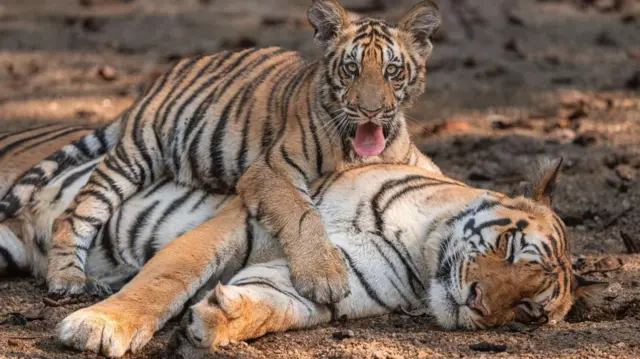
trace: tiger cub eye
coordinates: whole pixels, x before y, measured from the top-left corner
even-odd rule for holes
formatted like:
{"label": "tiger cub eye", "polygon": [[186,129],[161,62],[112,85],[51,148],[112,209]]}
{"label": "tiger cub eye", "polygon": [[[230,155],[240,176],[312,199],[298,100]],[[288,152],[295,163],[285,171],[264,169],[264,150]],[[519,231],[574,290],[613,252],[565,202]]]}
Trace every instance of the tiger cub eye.
{"label": "tiger cub eye", "polygon": [[397,65],[391,64],[387,66],[385,71],[387,76],[393,76],[397,74],[400,68]]}
{"label": "tiger cub eye", "polygon": [[358,68],[357,64],[353,63],[349,63],[345,65],[346,72],[351,75],[355,75],[357,73],[358,69]]}

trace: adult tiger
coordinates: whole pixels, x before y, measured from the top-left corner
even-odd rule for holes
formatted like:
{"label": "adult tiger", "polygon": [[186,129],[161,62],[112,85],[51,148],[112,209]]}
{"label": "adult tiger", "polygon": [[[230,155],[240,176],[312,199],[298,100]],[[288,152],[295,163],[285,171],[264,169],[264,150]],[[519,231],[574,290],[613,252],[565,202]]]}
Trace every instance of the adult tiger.
{"label": "adult tiger", "polygon": [[[79,294],[89,285],[106,290],[100,283],[88,283],[85,272],[88,248],[100,228],[124,201],[167,173],[178,183],[200,188],[236,188],[245,205],[280,242],[290,263],[293,283],[302,295],[321,303],[337,302],[350,292],[346,263],[340,251],[331,244],[307,188],[312,180],[335,169],[362,163],[404,163],[438,171],[437,167],[410,142],[403,110],[424,90],[427,59],[432,49],[430,37],[441,23],[436,5],[428,1],[421,2],[408,12],[395,27],[379,19],[367,18],[352,22],[337,0],[314,0],[309,9],[308,17],[325,52],[322,60],[307,64],[297,53],[275,48],[242,50],[183,60],[152,86],[120,119],[96,133],[95,137],[106,143],[119,142],[106,156],[68,210],[58,219],[49,258],[47,280],[50,293]],[[72,147],[64,148],[26,174],[0,203],[0,218],[11,215],[29,202],[34,192],[61,171],[102,154],[96,143],[82,152]]]}
{"label": "adult tiger", "polygon": [[550,207],[550,192],[554,185],[559,163],[555,162],[537,184],[532,198],[510,198],[498,193],[472,188],[439,174],[404,165],[367,165],[336,172],[314,182],[309,190],[328,229],[330,239],[347,258],[352,294],[337,304],[325,305],[305,299],[293,289],[282,247],[246,209],[239,198],[232,199],[214,218],[170,243],[156,254],[122,290],[100,303],[73,313],[63,320],[59,327],[59,337],[66,344],[81,350],[94,351],[114,357],[139,349],[207,283],[221,283],[188,311],[181,328],[174,333],[174,345],[180,352],[214,347],[232,340],[255,338],[269,332],[308,327],[343,317],[356,318],[388,313],[396,309],[419,310],[427,308],[443,328],[481,329],[510,324],[537,325],[562,319],[576,298],[591,293],[603,284],[586,281],[572,273],[568,243],[564,225]]}

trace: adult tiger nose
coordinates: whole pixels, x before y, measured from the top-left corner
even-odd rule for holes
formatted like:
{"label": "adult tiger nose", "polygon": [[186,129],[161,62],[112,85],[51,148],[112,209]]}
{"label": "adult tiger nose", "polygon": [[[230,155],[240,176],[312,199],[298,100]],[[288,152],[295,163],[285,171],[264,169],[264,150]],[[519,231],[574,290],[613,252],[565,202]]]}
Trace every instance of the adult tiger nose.
{"label": "adult tiger nose", "polygon": [[489,309],[484,305],[482,291],[479,286],[478,282],[474,282],[471,286],[469,297],[467,298],[466,303],[468,307],[478,311],[485,317],[489,317],[490,313]]}

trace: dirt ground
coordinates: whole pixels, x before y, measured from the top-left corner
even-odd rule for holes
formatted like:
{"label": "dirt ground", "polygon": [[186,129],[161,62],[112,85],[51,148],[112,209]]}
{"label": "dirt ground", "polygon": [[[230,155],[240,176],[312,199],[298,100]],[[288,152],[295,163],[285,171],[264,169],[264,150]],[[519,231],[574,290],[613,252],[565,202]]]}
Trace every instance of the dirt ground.
{"label": "dirt ground", "polygon": [[[277,334],[224,348],[210,357],[239,358],[429,358],[433,357],[640,358],[640,255],[629,254],[640,251],[640,2],[636,0],[441,0],[444,23],[435,40],[435,51],[429,63],[428,90],[410,113],[416,142],[451,176],[477,186],[512,192],[538,156],[564,156],[565,163],[554,206],[568,225],[574,249],[576,269],[590,278],[612,283],[590,308],[579,304],[563,323],[528,334],[502,331],[472,332],[443,332],[429,318],[396,315],[324,326],[318,329]],[[299,50],[309,57],[318,55],[304,13],[311,0],[80,0],[0,0],[0,119],[3,132],[45,122],[84,123],[95,127],[114,117],[134,100],[150,81],[180,57],[248,46],[279,45]],[[0,336],[0,358],[63,358],[89,356],[62,347],[54,338],[55,323],[86,302],[43,308],[43,286],[30,279],[0,280]],[[351,11],[395,19],[413,4],[413,0],[342,0]],[[173,324],[161,331],[142,352],[127,358],[163,358]],[[491,354],[471,350],[470,345],[482,342],[506,345],[506,352]],[[336,339],[333,334],[342,332],[349,338]]]}

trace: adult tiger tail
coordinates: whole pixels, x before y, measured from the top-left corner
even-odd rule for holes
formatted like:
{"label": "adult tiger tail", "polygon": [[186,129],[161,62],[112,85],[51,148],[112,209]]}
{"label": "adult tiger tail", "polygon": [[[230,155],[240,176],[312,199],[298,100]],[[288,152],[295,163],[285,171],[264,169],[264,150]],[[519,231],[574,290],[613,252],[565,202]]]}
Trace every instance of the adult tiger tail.
{"label": "adult tiger tail", "polygon": [[[113,148],[118,141],[122,130],[122,123],[120,119],[105,127],[95,130],[83,126],[49,125],[30,129],[20,132],[0,135],[0,161],[2,161],[2,176],[4,183],[12,185],[8,190],[0,190],[4,196],[0,204],[0,221],[13,216],[20,210],[29,204],[34,194],[62,172],[97,158],[103,155]],[[3,172],[11,172],[13,175],[7,175]]]}
{"label": "adult tiger tail", "polygon": [[[430,38],[440,24],[438,8],[426,0],[413,7],[395,26],[379,19],[368,18],[352,21],[337,0],[313,0],[307,14],[325,54],[319,61],[305,62],[298,53],[277,48],[230,51],[183,60],[161,78],[113,125],[102,131],[108,141],[117,143],[101,162],[69,208],[57,221],[49,259],[47,281],[50,293],[75,294],[85,291],[87,279],[85,271],[88,249],[100,229],[124,201],[167,174],[180,184],[193,187],[232,191],[236,188],[244,204],[281,243],[292,268],[291,275],[296,288],[302,295],[322,303],[337,302],[349,293],[347,266],[342,254],[330,241],[309,192],[308,184],[325,173],[337,169],[365,163],[405,163],[436,171],[437,167],[412,144],[403,113],[413,100],[424,91],[427,59],[433,48]],[[22,178],[3,202],[5,216],[28,201],[31,194],[61,169],[95,157],[100,151],[81,151],[72,147],[56,154]]]}
{"label": "adult tiger tail", "polygon": [[[198,357],[188,351],[213,350],[219,345],[258,337],[267,333],[310,327],[341,318],[359,318],[390,313],[400,308],[413,313],[430,313],[442,328],[475,330],[504,326],[527,330],[562,319],[576,299],[595,293],[607,285],[585,280],[572,272],[569,244],[564,224],[552,210],[550,200],[560,162],[553,162],[535,184],[531,197],[510,197],[491,191],[470,187],[440,174],[405,165],[372,165],[351,167],[320,178],[310,186],[310,192],[328,230],[330,240],[344,255],[347,261],[352,294],[336,304],[317,303],[301,296],[294,288],[282,247],[236,197],[209,221],[179,237],[157,253],[121,291],[99,303],[69,315],[59,326],[59,338],[66,344],[81,350],[96,351],[111,357],[138,350],[173,316],[181,312],[186,301],[207,289],[206,282],[219,285],[186,311],[182,327],[174,333],[173,345],[183,357]],[[101,265],[90,260],[87,266]]]}
{"label": "adult tiger tail", "polygon": [[0,133],[0,197],[4,196],[17,179],[27,171],[40,163],[43,159],[61,149],[62,147],[82,138],[94,130],[85,126],[73,126],[57,124],[47,124],[19,131]]}

